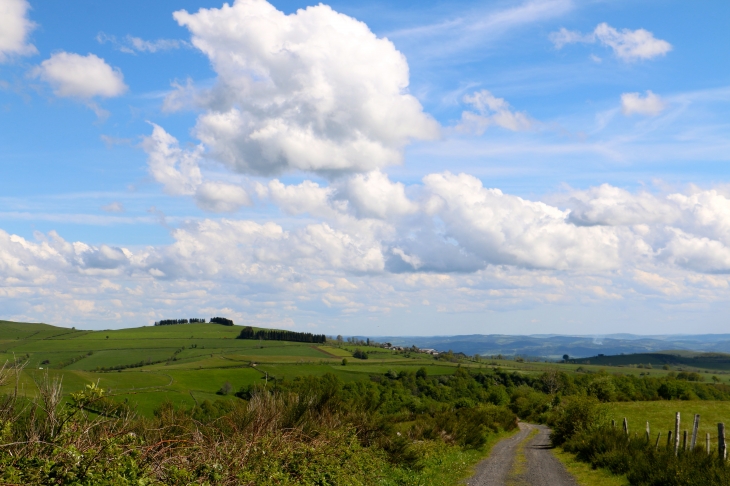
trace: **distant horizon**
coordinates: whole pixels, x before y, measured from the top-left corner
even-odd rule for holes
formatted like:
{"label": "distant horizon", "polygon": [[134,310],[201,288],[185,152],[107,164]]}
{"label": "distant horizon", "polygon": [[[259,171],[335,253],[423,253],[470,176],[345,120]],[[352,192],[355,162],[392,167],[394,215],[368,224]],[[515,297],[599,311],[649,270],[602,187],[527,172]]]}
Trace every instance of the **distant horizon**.
{"label": "distant horizon", "polygon": [[[574,334],[570,333],[522,334],[484,333],[456,334],[402,335],[376,335],[354,334],[328,333],[319,333],[311,331],[298,331],[301,332],[311,332],[314,334],[323,334],[329,337],[335,337],[340,335],[344,338],[353,338],[383,339],[398,338],[402,339],[413,338],[445,338],[479,336],[529,337],[538,338],[560,337],[597,338],[610,338],[613,336],[632,336],[646,338],[683,337],[726,336],[730,337],[730,333],[706,333],[684,334],[645,334],[623,333],[597,334]],[[40,321],[30,322],[20,321],[16,321],[0,318],[0,321],[22,324],[44,324],[56,327],[69,329],[76,326],[71,327]],[[130,329],[141,327],[151,327],[150,323],[141,325],[116,328],[92,329],[78,328],[79,331],[110,331]],[[262,326],[250,323],[234,323],[235,326],[248,326],[267,329],[288,330],[292,329],[270,327]],[[181,325],[202,324],[204,323],[191,323],[189,324],[178,324]],[[204,324],[211,324],[207,322]]]}

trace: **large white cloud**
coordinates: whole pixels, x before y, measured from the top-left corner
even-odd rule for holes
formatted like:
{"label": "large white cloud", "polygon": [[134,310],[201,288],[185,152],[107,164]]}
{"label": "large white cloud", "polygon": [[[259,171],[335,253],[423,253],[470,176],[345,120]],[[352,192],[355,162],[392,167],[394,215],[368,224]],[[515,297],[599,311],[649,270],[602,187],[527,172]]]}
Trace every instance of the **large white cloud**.
{"label": "large white cloud", "polygon": [[591,34],[583,34],[563,28],[551,34],[550,39],[558,50],[567,44],[580,42],[585,43],[593,43],[598,42],[612,49],[617,58],[627,62],[650,59],[668,53],[673,48],[669,42],[654,37],[653,33],[643,29],[632,30],[628,29],[617,30],[606,23],[600,23]]}
{"label": "large white cloud", "polygon": [[26,0],[0,0],[0,62],[4,62],[10,57],[16,55],[28,55],[37,53],[37,49],[33,45],[28,43],[28,36],[30,32],[36,25],[28,19],[28,13],[30,6]]}
{"label": "large white cloud", "polygon": [[[621,264],[622,245],[631,243],[631,238],[609,228],[597,227],[580,227],[567,222],[568,212],[541,202],[535,202],[505,194],[497,189],[486,189],[478,179],[466,174],[455,175],[447,172],[442,174],[432,174],[423,179],[426,189],[431,195],[427,205],[429,213],[436,215],[443,221],[447,237],[454,238],[462,248],[491,264],[505,264],[539,268],[566,269],[605,269],[618,268]],[[622,242],[621,236],[629,241]]]}
{"label": "large white cloud", "polygon": [[35,74],[53,86],[55,96],[88,99],[96,97],[116,97],[127,91],[127,87],[124,82],[122,73],[119,69],[113,68],[102,59],[93,54],[81,55],[62,51],[54,54],[48,59],[44,61],[35,69]]}
{"label": "large white cloud", "polygon": [[290,170],[329,172],[368,171],[401,162],[403,148],[411,139],[429,139],[438,135],[438,124],[424,112],[418,100],[407,92],[409,77],[407,61],[389,40],[376,37],[365,24],[321,4],[286,15],[263,0],[240,0],[219,9],[202,9],[196,13],[177,11],[174,18],[191,31],[193,45],[208,56],[218,76],[216,86],[208,92],[196,94],[197,101],[208,111],[199,117],[194,133],[217,159],[236,171],[258,174],[272,174]]}

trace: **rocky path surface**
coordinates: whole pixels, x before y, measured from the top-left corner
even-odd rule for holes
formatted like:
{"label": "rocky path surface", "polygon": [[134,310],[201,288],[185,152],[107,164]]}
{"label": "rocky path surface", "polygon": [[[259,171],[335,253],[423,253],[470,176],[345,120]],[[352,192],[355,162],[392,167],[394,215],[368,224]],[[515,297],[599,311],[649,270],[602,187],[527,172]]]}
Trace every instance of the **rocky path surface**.
{"label": "rocky path surface", "polygon": [[481,462],[477,467],[474,476],[467,481],[467,486],[577,486],[578,484],[562,465],[550,452],[549,429],[544,426],[520,423],[520,431],[512,437],[502,440],[493,447],[489,457]]}

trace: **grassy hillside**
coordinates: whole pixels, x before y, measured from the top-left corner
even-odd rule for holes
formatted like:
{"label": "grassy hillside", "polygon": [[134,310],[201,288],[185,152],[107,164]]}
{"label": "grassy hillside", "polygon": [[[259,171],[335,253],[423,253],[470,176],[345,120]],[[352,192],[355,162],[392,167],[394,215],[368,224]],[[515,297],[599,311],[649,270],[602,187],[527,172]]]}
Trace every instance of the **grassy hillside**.
{"label": "grassy hillside", "polygon": [[572,363],[583,364],[589,364],[601,366],[614,366],[641,365],[651,364],[654,367],[661,367],[665,365],[677,367],[686,367],[695,369],[710,370],[730,370],[730,354],[720,353],[700,353],[684,351],[667,351],[659,353],[644,353],[617,355],[600,355],[582,359],[575,359],[571,360]]}
{"label": "grassy hillside", "polygon": [[[361,484],[455,484],[496,438],[515,427],[517,417],[528,422],[575,423],[572,411],[590,410],[610,401],[608,414],[619,422],[627,416],[631,431],[642,432],[646,420],[652,424],[652,434],[670,429],[674,411],[682,411],[686,425],[694,412],[702,414],[702,433],[730,415],[730,373],[699,368],[699,363],[722,363],[726,356],[688,353],[605,356],[568,363],[472,358],[445,353],[438,357],[408,351],[398,352],[362,345],[368,359],[356,359],[354,345],[237,339],[242,327],[213,324],[187,324],[108,331],[83,331],[46,325],[0,322],[0,357],[27,363],[20,380],[20,394],[5,396],[6,438],[13,445],[36,441],[39,447],[0,450],[0,479],[12,484],[46,484],[32,475],[44,471],[56,478],[60,465],[77,475],[99,474],[115,464],[119,456],[148,458],[112,470],[130,477],[155,476],[166,484],[190,484],[194,477],[215,482],[221,477],[257,479],[274,471],[282,478],[300,478],[326,470],[335,475],[369,478]],[[67,427],[47,413],[31,413],[27,410],[44,410],[52,396],[46,376],[62,379],[65,397],[49,409],[74,421]],[[86,450],[84,464],[73,455],[59,461],[57,450]],[[84,431],[92,427],[115,446],[110,449]],[[120,401],[139,413],[132,417]],[[45,434],[41,439],[29,433],[38,430]],[[87,385],[97,382],[104,392]],[[300,484],[320,484],[308,479]]]}
{"label": "grassy hillside", "polygon": [[[332,373],[346,382],[368,379],[371,374],[383,374],[390,370],[397,372],[427,366],[431,375],[452,374],[458,364],[437,362],[431,356],[417,355],[409,357],[379,348],[368,348],[368,361],[352,358],[354,347],[274,341],[244,340],[236,339],[243,327],[214,324],[187,324],[102,331],[85,331],[55,327],[50,325],[0,321],[0,362],[17,358],[29,361],[21,383],[28,396],[35,393],[34,381],[47,371],[53,376],[62,376],[65,395],[81,389],[87,384],[99,381],[100,386],[110,390],[113,397],[136,407],[141,414],[149,416],[155,408],[167,400],[179,405],[191,406],[207,399],[234,400],[231,394],[224,396],[215,393],[228,382],[234,392],[249,385],[280,379],[292,379],[298,376]],[[341,365],[344,357],[350,362],[345,366]]]}

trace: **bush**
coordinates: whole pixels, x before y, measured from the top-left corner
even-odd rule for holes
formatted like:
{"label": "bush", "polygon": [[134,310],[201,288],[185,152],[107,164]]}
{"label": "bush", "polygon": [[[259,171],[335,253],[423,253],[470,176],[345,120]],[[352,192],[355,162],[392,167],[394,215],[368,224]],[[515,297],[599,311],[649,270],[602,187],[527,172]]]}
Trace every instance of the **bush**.
{"label": "bush", "polygon": [[353,357],[359,359],[363,360],[368,359],[368,354],[358,348],[353,353]]}
{"label": "bush", "polygon": [[565,450],[576,454],[579,460],[589,463],[595,468],[604,468],[618,475],[626,475],[630,484],[644,486],[697,486],[730,484],[730,469],[718,457],[717,453],[707,455],[701,446],[693,451],[680,450],[676,457],[672,447],[666,448],[662,446],[657,450],[651,441],[647,442],[644,438],[638,439],[627,438],[623,431],[605,426],[578,433],[562,446]]}
{"label": "bush", "polygon": [[605,426],[608,422],[608,414],[605,406],[596,397],[572,396],[565,399],[551,412],[549,422],[553,429],[551,436],[552,445],[561,445],[579,433],[589,432]]}

